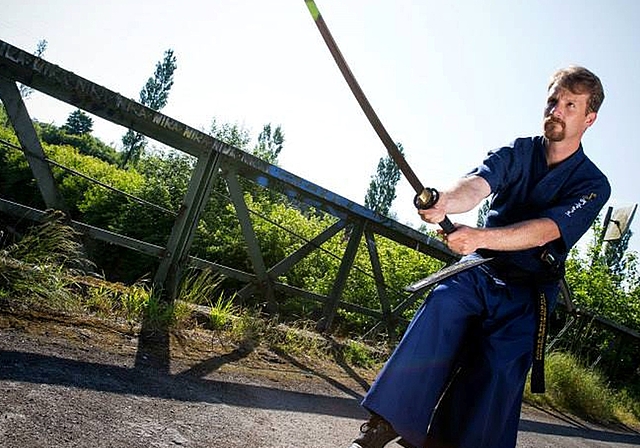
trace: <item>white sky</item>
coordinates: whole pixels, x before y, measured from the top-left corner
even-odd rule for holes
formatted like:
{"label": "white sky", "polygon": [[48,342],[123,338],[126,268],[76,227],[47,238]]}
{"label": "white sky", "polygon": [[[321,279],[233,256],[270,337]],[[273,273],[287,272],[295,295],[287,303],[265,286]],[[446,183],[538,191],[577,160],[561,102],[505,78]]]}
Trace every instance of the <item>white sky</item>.
{"label": "white sky", "polygon": [[[521,136],[539,134],[548,78],[555,69],[571,64],[585,65],[601,77],[607,96],[597,121],[583,139],[585,151],[608,176],[613,188],[610,206],[627,206],[638,202],[639,152],[630,135],[638,124],[640,53],[640,3],[636,0],[467,0],[446,2],[431,0],[317,0],[318,7],[357,79],[393,139],[404,144],[407,159],[425,186],[444,187],[478,164],[487,151]],[[167,48],[174,49],[178,65],[168,105],[162,112],[197,129],[209,130],[211,119],[243,125],[256,137],[266,123],[282,126],[286,140],[279,162],[283,168],[361,204],[384,148],[348,89],[307,10],[304,0],[258,0],[160,1],[0,0],[0,39],[32,53],[41,38],[49,41],[44,59],[135,100]],[[26,104],[33,118],[62,125],[73,108],[35,92]],[[420,222],[412,205],[413,191],[403,178],[393,208],[401,222],[417,227]],[[94,135],[119,147],[124,129],[95,118]],[[640,249],[640,216],[633,223],[632,249]],[[475,224],[475,212],[452,220]]]}

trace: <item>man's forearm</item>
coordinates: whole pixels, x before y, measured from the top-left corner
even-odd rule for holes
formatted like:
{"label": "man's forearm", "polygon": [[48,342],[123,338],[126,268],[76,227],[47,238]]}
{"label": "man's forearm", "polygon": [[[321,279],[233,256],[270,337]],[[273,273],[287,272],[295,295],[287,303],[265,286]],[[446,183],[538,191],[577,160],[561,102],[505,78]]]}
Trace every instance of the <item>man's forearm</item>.
{"label": "man's forearm", "polygon": [[491,193],[491,189],[488,183],[482,178],[478,176],[469,176],[461,179],[454,185],[450,188],[440,191],[440,196],[437,202],[429,209],[419,209],[418,212],[424,221],[430,223],[439,223],[449,214],[454,214],[463,213],[473,209],[483,199]]}
{"label": "man's forearm", "polygon": [[561,235],[558,227],[554,221],[548,218],[540,218],[526,221],[503,227],[478,229],[483,233],[481,248],[503,251],[523,250],[541,246],[551,241],[558,239]]}
{"label": "man's forearm", "polygon": [[442,195],[445,200],[445,208],[447,213],[454,214],[469,212],[491,193],[491,189],[486,180],[478,176],[468,176],[461,179],[450,188],[443,191]]}
{"label": "man's forearm", "polygon": [[525,221],[504,227],[486,228],[478,228],[460,225],[455,232],[444,236],[446,242],[450,249],[462,255],[467,255],[479,249],[487,249],[499,251],[508,251],[523,250],[541,246],[560,237],[560,231],[555,222],[548,218],[541,218]]}

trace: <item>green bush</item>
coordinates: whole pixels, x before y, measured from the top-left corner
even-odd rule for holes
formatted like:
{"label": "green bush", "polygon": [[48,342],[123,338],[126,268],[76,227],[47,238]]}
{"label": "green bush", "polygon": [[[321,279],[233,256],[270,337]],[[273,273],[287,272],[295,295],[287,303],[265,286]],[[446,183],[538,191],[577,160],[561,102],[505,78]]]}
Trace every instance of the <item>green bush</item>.
{"label": "green bush", "polygon": [[87,133],[79,135],[68,133],[64,127],[58,127],[52,124],[40,123],[36,123],[36,129],[42,141],[51,145],[62,146],[71,146],[75,148],[82,154],[92,156],[111,164],[117,164],[119,160],[119,156],[113,148],[105,144],[97,138]]}

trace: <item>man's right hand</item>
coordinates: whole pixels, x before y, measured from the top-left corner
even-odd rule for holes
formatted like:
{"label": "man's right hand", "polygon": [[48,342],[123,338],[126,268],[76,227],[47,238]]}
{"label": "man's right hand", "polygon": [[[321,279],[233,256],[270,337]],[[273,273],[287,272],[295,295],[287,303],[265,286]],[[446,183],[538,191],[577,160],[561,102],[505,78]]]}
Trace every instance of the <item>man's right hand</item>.
{"label": "man's right hand", "polygon": [[437,224],[441,222],[445,219],[446,215],[446,194],[441,193],[439,198],[437,202],[430,208],[426,209],[418,209],[418,213],[423,221],[432,224]]}

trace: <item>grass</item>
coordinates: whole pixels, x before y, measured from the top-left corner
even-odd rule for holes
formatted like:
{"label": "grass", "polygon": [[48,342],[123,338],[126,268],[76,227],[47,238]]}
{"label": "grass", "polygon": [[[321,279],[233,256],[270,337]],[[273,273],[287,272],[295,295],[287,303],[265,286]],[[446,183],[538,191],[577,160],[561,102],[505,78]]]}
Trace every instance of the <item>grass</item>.
{"label": "grass", "polygon": [[[143,281],[130,286],[108,282],[93,275],[86,275],[81,269],[89,264],[83,257],[75,232],[64,224],[60,215],[52,214],[47,222],[34,228],[16,243],[0,249],[0,306],[35,308],[65,312],[86,313],[108,319],[123,319],[133,327],[144,321],[150,328],[161,327],[176,330],[200,326],[223,335],[226,339],[238,344],[256,346],[261,344],[288,354],[325,360],[332,359],[339,363],[376,372],[388,355],[387,351],[371,347],[363,341],[338,341],[320,335],[313,330],[315,322],[299,321],[285,325],[274,318],[267,319],[256,311],[240,308],[234,304],[234,297],[226,297],[220,289],[221,278],[210,271],[190,271],[185,276],[178,293],[178,300],[171,303],[163,300]],[[620,423],[640,429],[640,385],[635,389],[613,390],[598,372],[584,367],[571,355],[557,352],[549,354],[546,359],[547,394],[531,394],[528,381],[525,393],[525,401],[539,406],[561,410],[598,423]]]}
{"label": "grass", "polygon": [[72,309],[78,304],[73,293],[74,278],[80,268],[89,264],[82,254],[80,245],[77,241],[77,235],[70,227],[63,225],[63,216],[58,213],[50,213],[48,222],[32,228],[20,241],[0,250],[0,301],[17,296],[25,304],[44,302],[59,308]]}
{"label": "grass", "polygon": [[380,358],[364,343],[360,341],[355,341],[351,340],[346,343],[343,348],[343,355],[344,359],[348,364],[363,368],[372,369],[380,364]]}
{"label": "grass", "polygon": [[221,330],[228,326],[232,322],[232,318],[236,312],[236,307],[234,306],[233,299],[231,298],[226,299],[221,293],[216,302],[211,304],[209,314],[209,324],[213,330]]}
{"label": "grass", "polygon": [[596,370],[592,370],[582,366],[576,358],[570,354],[561,352],[553,352],[546,357],[545,362],[546,394],[532,394],[528,382],[525,391],[525,401],[534,404],[567,412],[590,421],[607,424],[620,423],[633,427],[640,427],[640,402],[627,390],[617,391],[610,387],[604,377]]}

